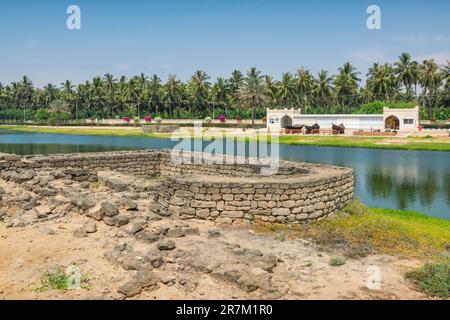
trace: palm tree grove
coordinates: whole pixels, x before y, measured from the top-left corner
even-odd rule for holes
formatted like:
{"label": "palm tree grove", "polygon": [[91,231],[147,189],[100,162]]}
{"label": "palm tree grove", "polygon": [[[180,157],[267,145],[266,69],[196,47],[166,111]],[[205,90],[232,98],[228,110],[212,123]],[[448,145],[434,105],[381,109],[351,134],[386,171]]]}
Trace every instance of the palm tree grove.
{"label": "palm tree grove", "polygon": [[243,118],[260,119],[264,117],[266,107],[275,108],[302,108],[303,113],[377,113],[383,105],[416,104],[421,106],[421,119],[446,120],[450,118],[450,60],[444,65],[440,65],[431,59],[420,62],[413,60],[410,54],[403,52],[394,63],[374,63],[367,73],[365,84],[361,78],[361,73],[350,63],[345,63],[334,75],[323,69],[316,75],[303,67],[294,72],[283,73],[280,80],[276,80],[270,75],[264,75],[254,67],[244,74],[235,69],[227,79],[219,77],[213,82],[205,71],[196,71],[187,82],[181,81],[171,74],[165,82],[156,75],[149,77],[143,74],[129,78],[123,76],[116,78],[109,73],[77,85],[68,80],[58,85],[50,83],[42,88],[36,88],[26,75],[18,82],[7,84],[0,84],[0,121],[15,122],[59,123],[64,120],[99,119],[131,117],[140,118],[147,116],[166,118],[199,118],[210,117],[214,119],[223,114],[227,119]]}

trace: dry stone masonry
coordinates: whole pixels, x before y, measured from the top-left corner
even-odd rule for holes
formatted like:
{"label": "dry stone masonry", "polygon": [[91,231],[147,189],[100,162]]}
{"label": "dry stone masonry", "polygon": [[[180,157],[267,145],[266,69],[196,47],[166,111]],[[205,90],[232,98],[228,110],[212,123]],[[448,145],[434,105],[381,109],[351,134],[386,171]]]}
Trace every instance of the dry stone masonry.
{"label": "dry stone masonry", "polygon": [[[204,219],[228,222],[241,219],[283,223],[299,223],[321,219],[332,215],[352,199],[354,190],[354,175],[352,169],[332,166],[280,161],[277,175],[265,176],[261,174],[262,164],[251,164],[249,160],[236,159],[243,164],[213,164],[214,157],[191,153],[184,153],[181,164],[172,161],[170,151],[164,150],[136,151],[95,153],[44,156],[20,156],[0,153],[0,174],[12,181],[22,183],[30,179],[34,172],[47,171],[54,176],[65,176],[80,182],[94,182],[98,180],[97,172],[107,170],[134,176],[141,178],[161,176],[162,181],[157,190],[156,211],[162,216],[174,216],[183,219]],[[106,182],[110,188],[120,191],[127,187],[120,179],[109,178]],[[194,164],[194,157],[202,157],[207,163]],[[53,191],[42,188],[37,190],[43,194]]]}

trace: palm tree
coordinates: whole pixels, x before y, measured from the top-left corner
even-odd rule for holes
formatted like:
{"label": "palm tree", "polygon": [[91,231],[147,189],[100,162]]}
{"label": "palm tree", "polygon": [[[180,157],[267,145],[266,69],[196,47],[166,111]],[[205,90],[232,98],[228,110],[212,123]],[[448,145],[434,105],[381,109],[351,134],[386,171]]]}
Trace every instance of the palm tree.
{"label": "palm tree", "polygon": [[117,103],[116,98],[116,94],[117,80],[115,79],[114,78],[112,74],[106,73],[103,80],[104,86],[104,94],[106,103],[108,107],[108,114],[111,118],[114,109],[116,108]]}
{"label": "palm tree", "polygon": [[167,101],[169,108],[169,114],[172,119],[173,117],[173,109],[181,100],[181,94],[180,81],[177,80],[175,75],[169,75],[168,81],[164,87],[164,100]]}
{"label": "palm tree", "polygon": [[354,100],[357,94],[358,84],[361,80],[359,77],[359,73],[351,63],[347,62],[344,66],[338,69],[339,73],[334,80],[335,89],[335,93],[339,103],[342,107]]}
{"label": "palm tree", "polygon": [[[76,100],[75,97],[74,86],[70,80],[66,80],[65,82],[61,83],[61,99],[66,102],[69,106]],[[76,109],[75,111],[75,116],[76,114]]]}
{"label": "palm tree", "polygon": [[301,68],[297,70],[297,95],[298,101],[301,106],[305,106],[308,105],[309,98],[311,94],[313,86],[313,78],[309,70],[303,69],[305,68]]}
{"label": "palm tree", "polygon": [[278,100],[277,97],[278,88],[277,84],[273,79],[273,77],[269,75],[265,75],[264,78],[264,79],[266,86],[266,91],[269,98],[270,103],[273,109],[274,106],[275,107]]}
{"label": "palm tree", "polygon": [[289,73],[284,73],[283,72],[281,81],[279,82],[277,87],[276,96],[278,100],[283,106],[288,107],[295,101],[296,97],[296,93],[295,82],[293,76],[288,72]]}
{"label": "palm tree", "polygon": [[252,127],[254,127],[254,123],[256,111],[256,107],[265,103],[269,100],[267,93],[266,83],[265,82],[263,76],[260,75],[260,71],[257,71],[256,68],[252,68],[247,72],[247,76],[239,88],[237,92],[237,97],[242,103],[250,106],[252,111]]}
{"label": "palm tree", "polygon": [[161,81],[161,80],[155,73],[150,79],[148,84],[149,94],[149,108],[154,108],[156,114],[159,114],[159,107],[161,104],[161,96],[163,92]]}
{"label": "palm tree", "polygon": [[228,84],[226,80],[220,77],[219,77],[216,82],[213,86],[212,91],[212,95],[214,100],[213,107],[213,118],[215,118],[215,114],[214,103],[217,103],[219,106],[224,108],[224,112],[226,116],[227,114],[227,103],[230,97],[231,91],[230,85]]}
{"label": "palm tree", "polygon": [[450,60],[447,60],[447,65],[443,65],[442,70],[442,78],[445,83],[445,86],[446,90],[450,90]]}
{"label": "palm tree", "polygon": [[61,119],[61,115],[64,113],[68,113],[70,112],[70,108],[67,103],[59,99],[52,101],[49,106],[49,112],[54,113],[56,116],[57,124],[59,127]]}
{"label": "palm tree", "polygon": [[198,70],[191,78],[188,86],[193,105],[196,106],[199,111],[203,113],[205,110],[205,105],[208,99],[209,95],[210,83],[208,82],[209,76],[203,71]]}
{"label": "palm tree", "polygon": [[412,94],[412,86],[417,83],[418,73],[418,67],[417,69],[418,64],[416,61],[412,61],[411,56],[407,53],[402,53],[399,57],[399,61],[394,63],[395,67],[394,71],[398,81],[405,87],[407,94]]}
{"label": "palm tree", "polygon": [[388,100],[394,95],[396,87],[396,81],[392,67],[387,63],[382,65],[375,63],[369,70],[367,77],[367,88],[372,92],[374,96],[378,97],[381,99]]}
{"label": "palm tree", "polygon": [[441,84],[442,79],[439,71],[439,67],[437,63],[432,59],[423,61],[423,63],[420,67],[419,76],[419,81],[423,88],[423,96],[425,99],[425,103],[428,107],[430,119],[433,117],[433,108],[437,100],[437,92]]}
{"label": "palm tree", "polygon": [[329,76],[326,70],[319,71],[317,80],[315,80],[313,91],[313,94],[318,105],[322,107],[326,106],[330,106],[332,102],[333,88],[332,83],[333,79]]}

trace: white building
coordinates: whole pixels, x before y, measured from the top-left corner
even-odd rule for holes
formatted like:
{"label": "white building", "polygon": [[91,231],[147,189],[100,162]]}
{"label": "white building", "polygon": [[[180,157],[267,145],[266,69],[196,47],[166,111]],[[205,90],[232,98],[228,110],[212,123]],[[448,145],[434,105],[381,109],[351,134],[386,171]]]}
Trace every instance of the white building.
{"label": "white building", "polygon": [[305,115],[301,114],[301,109],[267,109],[267,129],[274,131],[278,131],[289,126],[306,125],[310,126],[317,123],[323,129],[331,129],[333,124],[338,125],[343,124],[347,130],[353,131],[358,130],[363,130],[367,131],[374,130],[379,130],[383,131],[388,129],[403,132],[411,132],[417,130],[419,123],[419,107],[408,109],[402,109],[398,108],[392,109],[384,107],[383,114],[317,114]]}

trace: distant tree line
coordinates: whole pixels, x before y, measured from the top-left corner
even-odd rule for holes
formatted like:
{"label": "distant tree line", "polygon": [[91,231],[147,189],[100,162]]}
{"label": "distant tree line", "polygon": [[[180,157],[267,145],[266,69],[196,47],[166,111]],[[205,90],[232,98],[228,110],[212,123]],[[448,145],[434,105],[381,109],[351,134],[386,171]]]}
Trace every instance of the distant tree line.
{"label": "distant tree line", "polygon": [[361,75],[351,63],[345,63],[334,76],[322,69],[316,76],[303,67],[294,74],[287,72],[278,80],[253,68],[244,74],[237,70],[233,71],[228,79],[218,77],[214,83],[204,71],[198,71],[184,83],[171,74],[165,83],[156,75],[148,77],[143,74],[129,78],[123,76],[117,79],[110,73],[75,86],[69,79],[58,86],[50,83],[42,88],[36,88],[28,77],[24,76],[20,81],[6,85],[0,84],[0,119],[13,119],[19,121],[39,118],[68,119],[139,117],[149,116],[167,118],[200,118],[209,117],[216,118],[222,114],[229,118],[262,118],[265,114],[265,108],[302,108],[304,113],[351,113],[357,111],[362,105],[377,101],[388,103],[405,102],[418,103],[421,107],[422,117],[432,119],[450,119],[450,62],[440,66],[432,59],[421,62],[414,61],[408,53],[403,53],[395,63],[376,63],[368,70],[366,83],[362,84]]}

